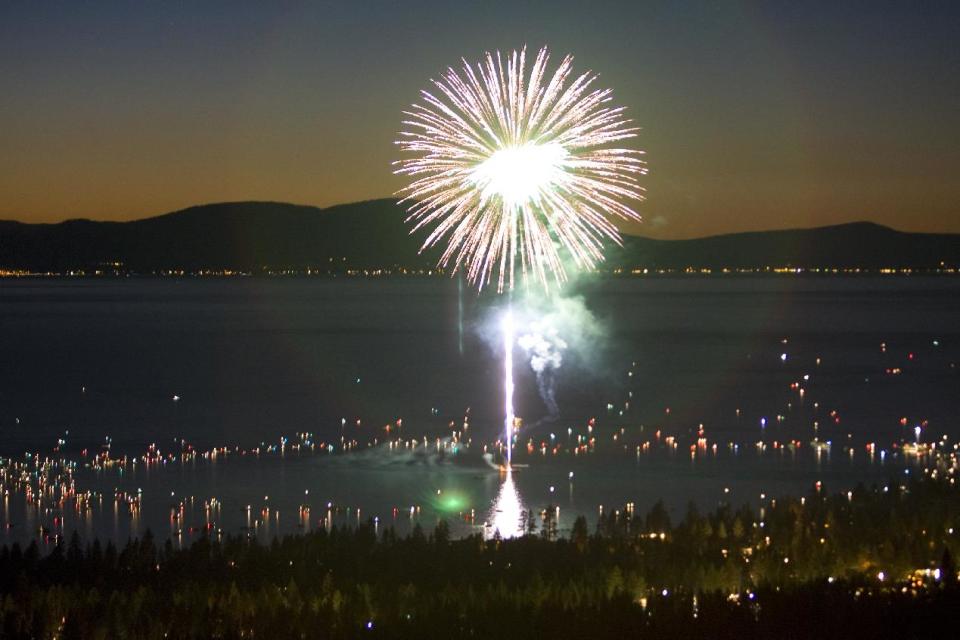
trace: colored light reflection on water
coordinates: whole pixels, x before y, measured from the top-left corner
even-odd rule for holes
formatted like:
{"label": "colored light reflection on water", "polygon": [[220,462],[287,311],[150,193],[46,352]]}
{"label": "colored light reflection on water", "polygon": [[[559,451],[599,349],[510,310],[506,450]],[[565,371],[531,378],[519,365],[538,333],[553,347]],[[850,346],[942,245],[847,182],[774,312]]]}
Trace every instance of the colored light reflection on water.
{"label": "colored light reflection on water", "polygon": [[436,502],[435,506],[439,512],[450,514],[462,512],[468,508],[469,504],[467,497],[457,492],[442,492]]}

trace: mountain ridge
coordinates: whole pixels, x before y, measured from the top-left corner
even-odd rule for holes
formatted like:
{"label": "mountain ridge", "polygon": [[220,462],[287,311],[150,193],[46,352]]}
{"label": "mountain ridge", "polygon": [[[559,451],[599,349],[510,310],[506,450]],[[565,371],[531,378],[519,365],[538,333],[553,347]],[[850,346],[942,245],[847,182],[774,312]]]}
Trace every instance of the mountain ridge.
{"label": "mountain ridge", "polygon": [[[147,218],[123,222],[76,218],[56,223],[28,223],[0,219],[0,269],[40,272],[90,271],[106,265],[141,274],[175,270],[236,270],[248,272],[271,270],[431,269],[436,263],[438,251],[419,252],[423,234],[409,235],[405,209],[390,198],[321,207],[272,201],[248,201],[201,204]],[[953,268],[960,264],[960,234],[908,233],[865,220],[820,227],[731,233],[685,240],[662,240],[627,234],[621,247],[609,243],[605,270],[663,269],[763,269],[768,267],[895,269],[926,269]]]}

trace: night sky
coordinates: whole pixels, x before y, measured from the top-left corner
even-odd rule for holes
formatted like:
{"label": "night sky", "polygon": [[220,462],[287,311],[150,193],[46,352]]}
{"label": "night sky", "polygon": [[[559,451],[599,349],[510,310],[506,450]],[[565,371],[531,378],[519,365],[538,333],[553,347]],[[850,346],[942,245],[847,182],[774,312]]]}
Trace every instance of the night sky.
{"label": "night sky", "polygon": [[649,154],[648,200],[640,208],[647,222],[632,230],[657,237],[688,237],[725,232],[870,220],[911,231],[960,231],[960,2],[514,2],[207,2],[69,2],[5,0],[0,7],[0,218],[54,222],[68,218],[135,219],[205,202],[254,199],[325,205],[389,196],[402,182],[390,173],[401,112],[433,76],[463,56],[475,61],[487,50],[550,46],[556,58],[573,53],[576,70],[594,69],[643,130],[635,144]]}

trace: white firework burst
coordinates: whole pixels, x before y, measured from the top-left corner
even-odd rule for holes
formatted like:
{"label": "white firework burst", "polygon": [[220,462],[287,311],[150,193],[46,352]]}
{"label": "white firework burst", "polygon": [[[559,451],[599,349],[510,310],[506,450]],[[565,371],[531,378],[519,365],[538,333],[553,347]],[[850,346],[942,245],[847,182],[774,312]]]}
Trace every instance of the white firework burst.
{"label": "white firework burst", "polygon": [[497,275],[497,291],[514,287],[516,271],[532,275],[547,288],[552,277],[558,284],[566,279],[561,252],[565,250],[579,269],[593,269],[602,258],[603,239],[621,242],[615,219],[640,220],[628,202],[643,199],[638,177],[647,172],[639,151],[613,145],[637,134],[621,108],[611,105],[611,90],[592,88],[597,76],[589,71],[572,79],[572,56],[566,56],[551,77],[545,75],[550,53],[541,48],[527,74],[525,48],[505,56],[489,53],[474,67],[464,59],[461,71],[450,68],[432,83],[438,92],[421,91],[422,102],[405,112],[399,147],[414,156],[396,162],[396,173],[411,177],[411,183],[398,193],[408,204],[413,231],[429,228],[423,250],[447,240],[439,265],[465,271],[469,280],[481,289]]}

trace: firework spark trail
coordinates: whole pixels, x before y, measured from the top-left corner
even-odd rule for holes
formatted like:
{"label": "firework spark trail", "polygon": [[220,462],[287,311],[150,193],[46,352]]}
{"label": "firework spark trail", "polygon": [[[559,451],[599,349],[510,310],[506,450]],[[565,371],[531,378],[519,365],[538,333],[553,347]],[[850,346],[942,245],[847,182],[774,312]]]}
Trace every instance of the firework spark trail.
{"label": "firework spark trail", "polygon": [[611,90],[592,88],[597,75],[587,72],[572,78],[572,57],[566,56],[552,76],[547,79],[548,50],[541,48],[527,74],[526,48],[504,57],[489,53],[475,67],[464,60],[461,71],[450,68],[433,82],[437,92],[421,91],[422,102],[405,112],[399,147],[415,156],[398,161],[396,173],[411,177],[411,183],[398,193],[410,204],[408,220],[415,230],[429,229],[422,251],[446,240],[439,265],[465,271],[470,282],[482,289],[497,271],[497,291],[514,288],[516,272],[529,273],[548,288],[551,276],[558,284],[567,279],[560,250],[567,252],[578,269],[593,269],[602,258],[603,240],[621,241],[614,219],[639,220],[640,216],[624,201],[642,199],[638,178],[647,172],[640,151],[608,146],[635,136],[637,130],[623,114],[624,108],[611,106]]}
{"label": "firework spark trail", "polygon": [[463,337],[463,331],[464,327],[463,322],[463,283],[462,278],[458,278],[458,348],[461,358],[464,354]]}
{"label": "firework spark trail", "polygon": [[513,403],[514,389],[513,366],[514,330],[512,310],[508,308],[503,319],[503,335],[505,354],[504,358],[505,422],[506,454],[506,466],[509,470],[512,460],[512,445],[515,416]]}

